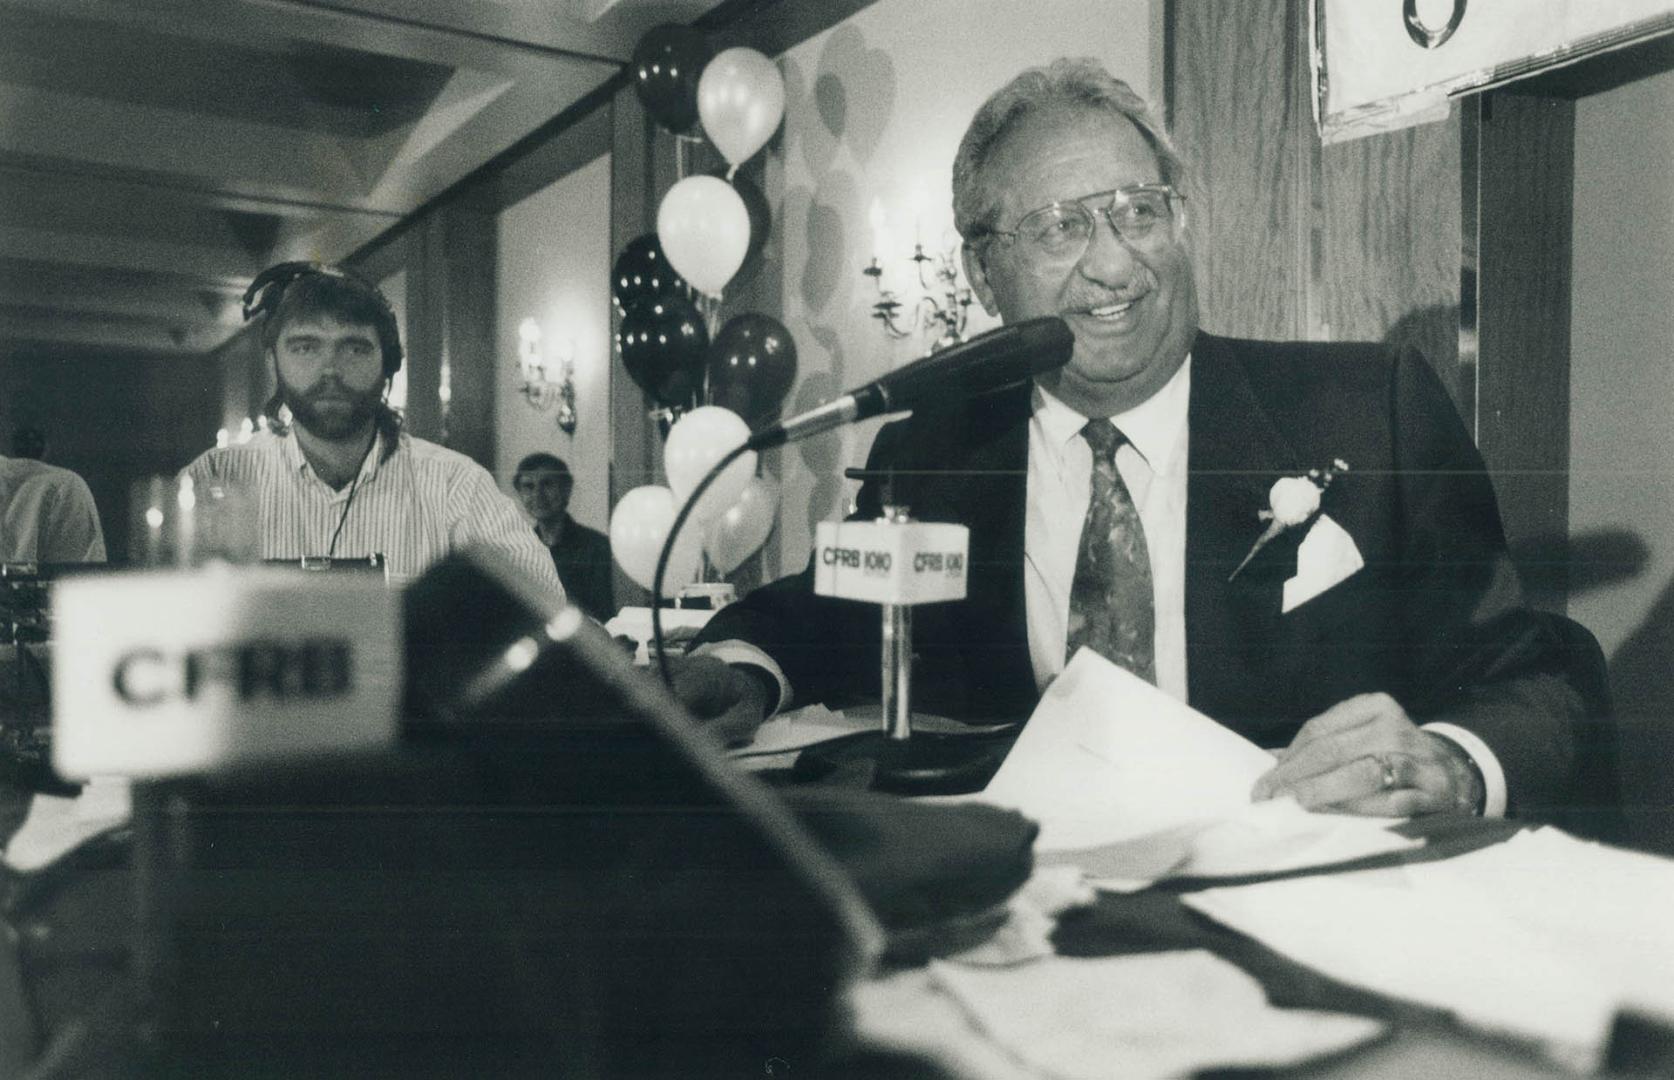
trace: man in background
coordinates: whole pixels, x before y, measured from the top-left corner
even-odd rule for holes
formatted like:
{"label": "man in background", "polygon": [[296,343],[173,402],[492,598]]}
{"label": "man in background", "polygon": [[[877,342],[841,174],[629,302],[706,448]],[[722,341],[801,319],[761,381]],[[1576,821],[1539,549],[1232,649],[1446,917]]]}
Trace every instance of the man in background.
{"label": "man in background", "polygon": [[74,472],[38,461],[44,450],[44,439],[36,429],[20,429],[12,440],[19,457],[0,456],[0,562],[104,562],[106,551],[99,515],[86,482]]}
{"label": "man in background", "polygon": [[460,453],[407,434],[400,415],[385,402],[389,383],[403,359],[397,322],[386,300],[373,284],[342,268],[298,262],[281,264],[259,274],[245,295],[245,318],[262,318],[261,338],[276,377],[277,391],[267,410],[273,424],[246,443],[207,450],[185,470],[199,485],[231,484],[255,501],[261,558],[291,560],[315,557],[357,560],[381,554],[391,581],[407,582],[446,554],[476,545],[493,550],[560,603],[564,593],[547,554],[531,534],[516,507],[481,466]]}
{"label": "man in background", "polygon": [[617,613],[613,598],[611,556],[608,539],[604,535],[577,522],[567,512],[574,486],[574,477],[566,463],[551,453],[537,452],[525,456],[516,467],[513,486],[527,513],[533,520],[536,535],[549,550],[555,568],[571,602],[598,621],[605,622]]}

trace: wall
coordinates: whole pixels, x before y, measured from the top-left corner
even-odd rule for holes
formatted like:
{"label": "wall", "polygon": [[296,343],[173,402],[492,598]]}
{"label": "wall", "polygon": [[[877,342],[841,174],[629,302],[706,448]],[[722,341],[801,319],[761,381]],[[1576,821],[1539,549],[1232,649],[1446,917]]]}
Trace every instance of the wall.
{"label": "wall", "polygon": [[[1160,3],[1153,0],[1049,0],[1028,4],[996,0],[881,0],[847,20],[787,51],[780,60],[786,83],[786,121],[777,152],[768,160],[767,188],[782,241],[783,322],[798,343],[799,375],[786,409],[806,409],[923,353],[928,339],[890,342],[869,315],[876,290],[860,272],[879,245],[892,271],[905,269],[916,236],[931,250],[954,248],[950,185],[952,159],[965,125],[983,99],[1021,69],[1063,55],[1095,55],[1144,95],[1159,89]],[[782,571],[795,571],[805,563],[815,523],[841,514],[858,486],[841,478],[844,466],[862,464],[877,422],[779,451],[767,467],[779,471],[784,489],[777,546]],[[994,325],[973,303],[969,334]],[[882,226],[874,230],[870,214],[876,199]]]}
{"label": "wall", "polygon": [[253,426],[274,389],[272,366],[266,357],[255,328],[248,325],[208,354],[220,375],[222,392],[218,424],[232,438],[237,438],[246,422]]}
{"label": "wall", "polygon": [[1620,771],[1634,840],[1674,852],[1674,801],[1668,777],[1674,770],[1674,693],[1667,674],[1674,666],[1674,338],[1674,187],[1668,170],[1674,151],[1674,72],[1665,72],[1577,102],[1576,121],[1571,397],[1571,614],[1595,632],[1609,657],[1624,744]]}
{"label": "wall", "polygon": [[1650,558],[1641,575],[1576,596],[1571,611],[1593,629],[1608,652],[1615,652],[1639,627],[1674,574],[1674,427],[1674,192],[1669,172],[1674,146],[1674,71],[1581,100],[1577,105],[1572,324],[1571,416],[1572,480],[1570,506],[1572,535],[1605,528],[1630,530],[1646,542]]}
{"label": "wall", "polygon": [[1469,372],[1458,370],[1460,263],[1460,128],[1457,107],[1447,120],[1327,147],[1321,146],[1311,111],[1303,3],[1298,0],[1254,4],[1225,0],[1176,4],[1172,22],[1171,126],[1190,168],[1188,216],[1197,269],[1202,322],[1209,332],[1265,339],[1366,340],[1393,338],[1422,347],[1466,412],[1470,412]]}
{"label": "wall", "polygon": [[[602,530],[607,526],[611,445],[610,407],[610,157],[605,154],[504,210],[499,216],[498,315],[494,358],[497,440],[494,474],[508,492],[517,460],[536,450],[552,452],[567,462],[577,478],[570,511],[580,522]],[[573,344],[578,428],[568,436],[555,425],[556,410],[536,411],[519,391],[517,362],[520,322],[532,317],[542,326],[544,351],[555,372],[558,357]]]}

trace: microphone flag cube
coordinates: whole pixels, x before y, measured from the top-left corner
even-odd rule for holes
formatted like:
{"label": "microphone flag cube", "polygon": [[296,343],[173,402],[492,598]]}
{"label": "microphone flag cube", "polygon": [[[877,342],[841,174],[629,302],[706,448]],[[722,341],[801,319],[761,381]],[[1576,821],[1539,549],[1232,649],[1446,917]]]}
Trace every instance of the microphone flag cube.
{"label": "microphone flag cube", "polygon": [[969,529],[959,524],[879,521],[819,522],[816,531],[814,588],[817,594],[879,604],[914,605],[962,599],[966,597]]}
{"label": "microphone flag cube", "polygon": [[58,773],[73,780],[105,775],[150,778],[210,771],[234,763],[389,745],[397,740],[401,640],[398,597],[376,578],[216,566],[200,570],[91,575],[64,580],[54,585],[53,762]]}

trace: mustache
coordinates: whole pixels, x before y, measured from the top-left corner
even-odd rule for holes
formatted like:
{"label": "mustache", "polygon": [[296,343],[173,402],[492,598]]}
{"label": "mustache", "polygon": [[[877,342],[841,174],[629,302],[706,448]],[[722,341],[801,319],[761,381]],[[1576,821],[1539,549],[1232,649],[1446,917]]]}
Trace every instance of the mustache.
{"label": "mustache", "polygon": [[378,385],[362,390],[350,386],[335,376],[326,376],[309,385],[306,389],[295,394],[298,401],[311,403],[329,400],[370,403],[374,403],[381,399],[384,387]]}
{"label": "mustache", "polygon": [[1131,279],[1118,286],[1101,287],[1086,283],[1065,297],[1065,309],[1070,310],[1082,310],[1135,300],[1156,290],[1159,284],[1156,275],[1148,268],[1140,265]]}
{"label": "mustache", "polygon": [[326,376],[318,380],[303,391],[303,396],[307,398],[314,398],[328,395],[344,397],[350,397],[361,396],[338,377],[334,376]]}

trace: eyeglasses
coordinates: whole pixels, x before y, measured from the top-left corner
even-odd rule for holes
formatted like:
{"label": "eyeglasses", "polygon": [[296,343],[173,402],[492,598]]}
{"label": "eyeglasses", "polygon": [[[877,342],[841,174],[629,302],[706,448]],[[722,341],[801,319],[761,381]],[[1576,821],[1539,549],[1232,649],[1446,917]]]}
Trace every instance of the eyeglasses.
{"label": "eyeglasses", "polygon": [[1168,184],[1140,184],[1088,195],[1079,199],[1055,202],[1024,215],[1013,230],[990,229],[988,235],[1020,243],[1031,256],[1047,262],[1075,262],[1087,250],[1097,226],[1095,214],[1102,214],[1122,240],[1136,246],[1156,238],[1170,236],[1175,219],[1174,202],[1186,198]]}

